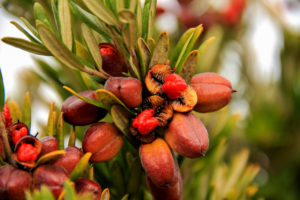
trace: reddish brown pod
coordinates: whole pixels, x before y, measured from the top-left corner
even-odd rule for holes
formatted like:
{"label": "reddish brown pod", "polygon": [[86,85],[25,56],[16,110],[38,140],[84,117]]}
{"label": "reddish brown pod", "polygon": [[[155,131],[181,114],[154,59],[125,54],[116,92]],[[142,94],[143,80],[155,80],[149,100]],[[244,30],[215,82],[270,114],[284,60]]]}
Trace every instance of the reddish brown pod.
{"label": "reddish brown pod", "polygon": [[[98,121],[103,118],[107,114],[106,110],[95,106],[84,101],[73,95],[66,99],[63,104],[62,107],[61,111],[63,112],[63,116],[65,121],[73,125],[77,125],[79,126],[83,125],[87,125]],[[78,93],[81,95],[88,98],[96,100],[96,95],[95,97],[94,91],[88,90],[89,91],[85,91]]]}
{"label": "reddish brown pod", "polygon": [[134,78],[128,77],[129,78],[121,77],[110,77],[106,82],[103,88],[111,92],[116,96],[129,107],[135,107],[139,106],[142,102],[142,83],[138,80]]}
{"label": "reddish brown pod", "polygon": [[106,72],[112,76],[123,76],[123,71],[124,73],[128,72],[128,70],[124,60],[122,56],[119,51],[118,51],[114,45],[107,43],[100,43],[99,46],[102,58],[102,69]]}
{"label": "reddish brown pod", "polygon": [[69,178],[67,173],[62,167],[49,165],[42,165],[35,170],[33,174],[33,189],[40,189],[41,185],[46,185],[51,191],[52,193],[55,197],[57,199],[63,190],[63,186],[65,181]]}
{"label": "reddish brown pod", "polygon": [[110,123],[99,122],[94,124],[86,131],[82,141],[82,147],[85,153],[86,152],[91,152],[92,154],[91,158],[90,159],[91,162],[104,162],[109,160],[115,156],[120,150],[123,144],[123,139],[122,135],[118,130],[114,124]]}
{"label": "reddish brown pod", "polygon": [[2,139],[0,136],[0,158],[5,158],[4,146],[3,145]]}
{"label": "reddish brown pod", "polygon": [[27,126],[24,123],[18,122],[13,124],[8,128],[8,133],[9,139],[13,145],[16,145],[19,140],[24,137],[28,135],[29,135],[29,131]]}
{"label": "reddish brown pod", "polygon": [[42,146],[41,154],[40,152],[39,157],[43,156],[44,155],[53,151],[59,150],[58,149],[58,142],[56,138],[52,136],[45,136],[47,137],[43,137],[40,141]]}
{"label": "reddish brown pod", "polygon": [[232,89],[231,83],[228,80],[221,76],[215,73],[203,73],[193,76],[193,77],[190,84],[196,92],[197,94],[198,100],[196,105],[194,108],[195,111],[206,113],[204,112],[212,112],[220,109],[227,105],[230,101],[232,97],[232,93],[236,91]]}
{"label": "reddish brown pod", "polygon": [[92,199],[95,200],[99,200],[101,195],[101,187],[98,183],[87,178],[80,177],[77,181],[76,180],[75,187],[76,193],[80,196],[85,193],[88,192],[92,194]]}
{"label": "reddish brown pod", "polygon": [[203,124],[194,114],[190,113],[175,113],[172,120],[169,125],[165,132],[165,139],[174,151],[185,157],[194,158],[204,156],[209,144],[209,140],[207,130]]}
{"label": "reddish brown pod", "polygon": [[10,165],[7,165],[0,167],[0,200],[8,200],[6,199],[13,200],[25,200],[25,190],[30,190],[32,182],[32,178],[30,174],[28,172],[21,170],[17,169]]}
{"label": "reddish brown pod", "polygon": [[74,146],[70,146],[65,149],[66,151],[66,153],[56,160],[55,161],[53,164],[53,165],[62,167],[70,174],[76,166],[82,157],[83,156],[83,152],[78,148]]}
{"label": "reddish brown pod", "polygon": [[177,182],[173,185],[166,187],[159,187],[154,184],[148,176],[147,179],[147,183],[151,193],[154,198],[154,200],[180,200],[182,195],[182,180],[179,169],[178,171],[178,178]]}
{"label": "reddish brown pod", "polygon": [[167,187],[175,184],[178,180],[178,176],[177,171],[178,169],[177,164],[173,157],[172,153],[167,143],[161,138],[156,138],[152,143],[146,144],[142,144],[139,149],[139,153],[142,165],[146,172],[146,174],[157,187]]}

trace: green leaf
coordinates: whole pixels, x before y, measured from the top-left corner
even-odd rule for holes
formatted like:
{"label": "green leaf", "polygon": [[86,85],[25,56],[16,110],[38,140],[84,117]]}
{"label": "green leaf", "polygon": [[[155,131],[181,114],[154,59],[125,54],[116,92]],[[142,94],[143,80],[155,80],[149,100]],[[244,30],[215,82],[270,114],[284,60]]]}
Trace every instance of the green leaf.
{"label": "green leaf", "polygon": [[56,138],[58,142],[58,149],[62,150],[63,148],[64,150],[64,128],[63,124],[64,122],[63,117],[63,113],[61,113],[59,117],[58,130],[57,135],[56,133]]}
{"label": "green leaf", "polygon": [[64,187],[65,192],[64,196],[64,200],[77,200],[76,193],[74,187],[74,186],[71,182],[67,180],[66,182],[65,180]]}
{"label": "green leaf", "polygon": [[119,11],[124,9],[125,8],[124,1],[125,0],[117,0],[116,3],[116,8],[118,13]]}
{"label": "green leaf", "polygon": [[198,49],[199,53],[199,55],[202,55],[207,49],[215,39],[215,37],[211,37],[209,38],[202,43]]}
{"label": "green leaf", "polygon": [[70,175],[70,178],[72,181],[76,181],[78,178],[82,176],[84,172],[88,169],[89,164],[89,160],[92,155],[92,153],[90,152],[86,152],[88,153],[85,153],[83,157],[80,160],[76,166],[73,170]]}
{"label": "green leaf", "polygon": [[152,38],[148,38],[147,43],[151,53],[153,53],[154,49],[156,45],[156,41]]}
{"label": "green leaf", "polygon": [[137,1],[136,17],[137,25],[137,37],[142,37],[142,12],[141,1]]}
{"label": "green leaf", "polygon": [[89,29],[87,25],[83,24],[82,23],[81,27],[84,39],[86,42],[88,48],[99,70],[100,69],[101,71],[102,67],[102,58],[101,53],[98,46],[98,43],[92,32],[93,31]]}
{"label": "green leaf", "polygon": [[178,72],[183,79],[188,83],[190,83],[191,80],[193,75],[194,75],[197,65],[198,59],[198,52],[199,51],[195,50],[191,52],[190,52],[188,56],[182,67],[180,68]]}
{"label": "green leaf", "polygon": [[150,62],[151,54],[150,50],[146,42],[141,38],[139,38],[137,42],[137,49],[139,60],[141,70],[142,78],[143,79],[145,78],[148,67]]}
{"label": "green leaf", "polygon": [[30,22],[26,19],[22,17],[20,17],[21,20],[24,24],[36,38],[40,38],[38,33],[36,29],[34,29],[36,28],[32,26]]}
{"label": "green leaf", "polygon": [[75,146],[76,140],[76,129],[75,131],[76,126],[74,124],[72,127],[69,135],[68,146]]}
{"label": "green leaf", "polygon": [[105,188],[102,193],[101,196],[100,200],[110,200],[110,193],[108,188]]}
{"label": "green leaf", "polygon": [[58,12],[59,16],[60,28],[62,40],[63,42],[70,51],[72,50],[72,46],[73,42],[72,35],[71,17],[69,5],[68,0],[59,0],[58,3]]}
{"label": "green leaf", "polygon": [[102,102],[105,106],[106,104],[106,109],[107,107],[111,108],[112,105],[119,104],[125,108],[125,109],[131,113],[133,112],[118,98],[112,93],[104,89],[99,89],[95,91],[95,95],[98,101]]}
{"label": "green leaf", "polygon": [[13,120],[13,122],[22,121],[22,113],[17,103],[13,101],[11,102],[9,102],[8,105],[10,110],[11,116]]}
{"label": "green leaf", "polygon": [[119,195],[122,196],[125,194],[125,182],[124,177],[121,166],[117,160],[114,160],[111,169],[111,171],[113,183],[114,188],[116,188],[118,192]]}
{"label": "green leaf", "polygon": [[57,151],[53,151],[44,155],[40,157],[36,163],[36,166],[42,165],[44,164],[52,161],[55,160],[65,154],[67,152],[64,150],[55,150]]}
{"label": "green leaf", "polygon": [[152,30],[154,22],[154,19],[156,11],[156,0],[146,0],[144,4],[142,16],[142,37],[146,40],[151,37],[152,37]]}
{"label": "green leaf", "polygon": [[119,105],[113,105],[111,108],[111,115],[113,120],[115,124],[121,132],[125,134],[126,136],[128,133],[128,129],[130,125],[130,117],[131,115],[126,109]]}
{"label": "green leaf", "polygon": [[35,4],[34,2],[34,15],[37,23],[38,22],[39,22],[43,24],[52,31],[54,32],[54,30],[53,26],[52,26],[50,21],[51,21],[47,13],[41,4],[36,2]]}
{"label": "green leaf", "polygon": [[140,187],[141,183],[142,169],[141,164],[139,159],[135,159],[134,163],[133,163],[129,173],[129,179],[127,185],[127,190],[129,194],[136,194],[138,191]]}
{"label": "green leaf", "polygon": [[43,24],[41,23],[37,23],[37,28],[43,42],[48,49],[57,59],[70,68],[82,70],[84,69],[84,67],[77,59],[67,47],[59,41],[55,34],[50,30]]}
{"label": "green leaf", "polygon": [[83,1],[87,7],[88,7],[91,12],[104,22],[109,25],[113,25],[117,27],[119,26],[119,24],[117,20],[113,14],[112,12],[105,7],[101,1],[89,0],[83,0]]}
{"label": "green leaf", "polygon": [[151,68],[153,66],[157,64],[164,64],[166,63],[168,59],[169,43],[169,37],[167,32],[165,31],[160,34],[155,47],[151,60],[149,67]]}
{"label": "green leaf", "polygon": [[69,2],[71,10],[75,16],[82,20],[83,22],[96,31],[107,40],[109,41],[110,36],[107,30],[97,17],[91,14],[83,9],[78,5],[72,1],[70,0],[69,1]]}
{"label": "green leaf", "polygon": [[127,194],[123,196],[121,200],[128,200],[129,196],[129,194]]}
{"label": "green leaf", "polygon": [[130,1],[129,10],[130,10],[134,13],[136,8],[137,2],[137,0],[132,0]]}
{"label": "green leaf", "polygon": [[54,136],[55,133],[56,135],[56,127],[53,126],[55,125],[54,118],[55,118],[54,115],[54,103],[51,103],[51,104],[48,117],[47,128],[47,135],[50,136]]}
{"label": "green leaf", "polygon": [[40,190],[41,198],[41,199],[50,200],[55,200],[55,199],[51,191],[47,186],[43,185],[42,185]]}
{"label": "green leaf", "polygon": [[109,108],[105,106],[102,102],[95,100],[87,98],[79,94],[70,88],[66,86],[63,86],[64,89],[68,90],[68,91],[82,100],[95,106],[106,109]]}
{"label": "green leaf", "polygon": [[22,121],[28,128],[30,131],[31,123],[31,103],[30,96],[29,92],[26,92],[23,105],[22,112]]}
{"label": "green leaf", "polygon": [[123,33],[122,35],[126,45],[129,48],[127,49],[132,49],[135,47],[137,35],[136,22],[136,17],[134,13],[132,11],[128,10],[121,10],[120,12],[119,10],[118,16],[121,23],[125,24],[129,24],[129,26],[124,29],[123,28]]}
{"label": "green leaf", "polygon": [[1,68],[0,69],[0,112],[2,111],[5,103],[5,91],[3,78]]}
{"label": "green leaf", "polygon": [[18,48],[22,49],[26,51],[40,55],[51,55],[51,53],[44,47],[36,43],[31,42],[20,38],[10,37],[5,37],[1,39],[3,40],[2,41],[8,44]]}
{"label": "green leaf", "polygon": [[16,22],[14,21],[9,22],[12,24],[19,30],[30,40],[35,43],[40,44],[41,44],[40,42],[29,33],[21,26]]}
{"label": "green leaf", "polygon": [[195,28],[191,28],[187,30],[181,37],[175,47],[173,51],[171,52],[173,52],[170,60],[170,66],[175,66],[175,64],[183,48],[183,46],[187,45],[191,39],[192,36],[195,30]]}

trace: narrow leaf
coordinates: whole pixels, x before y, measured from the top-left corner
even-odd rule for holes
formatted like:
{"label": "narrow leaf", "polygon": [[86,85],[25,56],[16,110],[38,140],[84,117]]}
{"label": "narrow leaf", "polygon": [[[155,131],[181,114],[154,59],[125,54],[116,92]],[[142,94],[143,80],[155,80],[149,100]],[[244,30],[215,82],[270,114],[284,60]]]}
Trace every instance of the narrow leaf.
{"label": "narrow leaf", "polygon": [[22,122],[27,125],[27,126],[30,131],[31,123],[31,103],[30,96],[29,92],[26,92],[23,105],[22,112]]}
{"label": "narrow leaf", "polygon": [[134,13],[132,11],[128,10],[121,10],[118,14],[119,20],[124,24],[129,24],[128,27],[123,30],[123,38],[128,48],[128,49],[132,49],[135,47],[137,35],[136,22],[136,17]]}
{"label": "narrow leaf", "polygon": [[119,24],[117,20],[113,14],[105,7],[101,1],[89,0],[83,0],[83,1],[87,7],[88,7],[90,11],[104,22],[109,25],[113,25],[117,27],[119,26]]}
{"label": "narrow leaf", "polygon": [[57,151],[53,151],[44,155],[40,157],[36,163],[36,166],[38,166],[46,163],[55,160],[66,153],[66,151],[64,150],[55,150]]}
{"label": "narrow leaf", "polygon": [[8,105],[10,110],[11,116],[13,120],[13,122],[22,121],[22,114],[21,110],[19,106],[16,102],[12,101],[13,102],[9,102]]}
{"label": "narrow leaf", "polygon": [[88,167],[89,163],[89,160],[92,155],[92,153],[90,152],[86,152],[88,153],[85,153],[83,157],[80,160],[76,166],[73,170],[70,175],[70,179],[73,181],[75,181],[80,177],[81,177]]}
{"label": "narrow leaf", "polygon": [[83,24],[82,23],[81,27],[84,39],[85,39],[87,46],[99,70],[103,69],[102,68],[102,58],[101,53],[98,46],[98,43],[92,32],[93,31],[89,29],[87,25]]}
{"label": "narrow leaf", "polygon": [[3,39],[2,37],[2,41],[8,44],[13,46],[24,50],[35,54],[42,55],[51,55],[51,53],[44,47],[36,43],[31,42],[20,38],[10,37],[4,37]]}
{"label": "narrow leaf", "polygon": [[169,43],[169,37],[167,32],[165,31],[161,33],[156,44],[151,60],[149,67],[151,68],[153,66],[157,64],[164,64],[166,63],[168,59]]}
{"label": "narrow leaf", "polygon": [[156,45],[156,41],[152,38],[148,38],[147,43],[149,47],[151,54],[152,54]]}
{"label": "narrow leaf", "polygon": [[[183,79],[188,83],[190,83],[191,80],[193,75],[194,75],[197,65],[198,57],[198,52],[199,51],[195,50],[191,52],[190,53],[187,57],[187,58],[182,67],[179,68],[178,72]],[[176,70],[177,72],[177,69]]]}
{"label": "narrow leaf", "polygon": [[123,196],[121,200],[128,200],[129,196],[129,194],[127,194]]}
{"label": "narrow leaf", "polygon": [[65,192],[64,199],[65,200],[74,200],[78,199],[76,197],[76,193],[74,187],[74,186],[71,182],[67,180],[66,182],[65,180],[64,187]]}
{"label": "narrow leaf", "polygon": [[56,138],[58,142],[58,149],[62,150],[63,148],[64,150],[64,128],[63,124],[64,122],[63,117],[63,113],[61,113],[59,117],[58,130],[57,135],[56,133]]}
{"label": "narrow leaf", "polygon": [[26,18],[20,17],[21,20],[24,24],[36,38],[40,38],[38,32],[37,31]]}
{"label": "narrow leaf", "polygon": [[132,194],[136,194],[138,191],[140,187],[141,182],[142,168],[139,159],[135,159],[134,163],[133,163],[129,173],[129,180],[127,185],[127,189],[128,193]]}
{"label": "narrow leaf", "polygon": [[119,11],[124,9],[125,8],[124,1],[125,0],[117,0],[116,3],[116,8],[118,13]]}
{"label": "narrow leaf", "polygon": [[111,108],[111,115],[113,120],[115,124],[118,128],[119,130],[125,134],[127,134],[130,123],[129,118],[130,120],[130,115],[131,115],[126,109],[119,105],[113,105]]}
{"label": "narrow leaf", "polygon": [[119,104],[125,108],[125,109],[131,113],[133,112],[118,98],[112,93],[104,89],[97,89],[99,90],[95,91],[95,95],[97,99],[98,100],[102,102],[102,103],[106,105],[106,109],[108,107],[110,108],[112,105]]}
{"label": "narrow leaf", "polygon": [[211,37],[209,38],[202,43],[198,49],[199,53],[199,55],[202,55],[207,49],[215,39],[215,37]]}
{"label": "narrow leaf", "polygon": [[47,128],[47,136],[53,136],[55,134],[54,119],[54,103],[51,103],[51,104],[48,117]]}
{"label": "narrow leaf", "polygon": [[0,69],[0,112],[2,111],[5,103],[5,91],[3,78],[1,68]]}
{"label": "narrow leaf", "polygon": [[112,173],[113,186],[117,189],[119,195],[122,196],[125,194],[125,182],[124,177],[121,166],[117,160],[115,160],[112,165],[111,169]]}
{"label": "narrow leaf", "polygon": [[148,69],[149,64],[151,56],[151,53],[149,48],[146,42],[141,38],[139,38],[137,44],[137,50],[139,58],[139,62],[141,66],[140,65],[141,69],[142,79],[144,79],[146,75],[146,73]]}
{"label": "narrow leaf", "polygon": [[72,46],[73,42],[72,35],[71,17],[69,5],[68,0],[59,0],[58,3],[58,10],[60,26],[61,35],[63,43],[64,43],[69,50],[72,50]]}
{"label": "narrow leaf", "polygon": [[76,17],[77,17],[90,27],[96,31],[107,40],[109,41],[110,35],[107,30],[97,17],[91,14],[83,9],[78,5],[72,1],[70,0],[69,1],[69,2],[71,10]]}
{"label": "narrow leaf", "polygon": [[26,36],[27,38],[33,42],[38,43],[36,44],[41,44],[40,42],[29,33],[21,26],[16,22],[14,21],[9,22],[12,24]]}
{"label": "narrow leaf", "polygon": [[142,37],[142,12],[141,1],[137,1],[136,17],[137,25],[137,37]]}
{"label": "narrow leaf", "polygon": [[54,29],[50,21],[51,21],[47,13],[41,4],[36,2],[35,4],[34,2],[34,15],[37,23],[37,21],[38,21],[43,24],[47,27],[52,31],[54,31]]}
{"label": "narrow leaf", "polygon": [[102,193],[101,196],[100,200],[110,200],[110,193],[108,188],[105,188]]}
{"label": "narrow leaf", "polygon": [[84,67],[77,59],[68,49],[66,46],[62,44],[54,34],[44,25],[40,23],[38,23],[37,28],[43,42],[48,49],[57,59],[70,68],[82,70],[84,69]]}
{"label": "narrow leaf", "polygon": [[99,101],[87,98],[77,93],[73,90],[70,88],[66,86],[63,86],[64,89],[68,90],[68,91],[82,100],[95,106],[102,108],[107,109],[103,103]]}
{"label": "narrow leaf", "polygon": [[41,199],[50,200],[55,200],[55,199],[52,193],[48,187],[44,185],[42,185],[40,191],[41,195]]}
{"label": "narrow leaf", "polygon": [[146,0],[144,4],[142,16],[142,37],[146,40],[150,37],[152,37],[152,28],[153,26],[156,9],[156,0]]}

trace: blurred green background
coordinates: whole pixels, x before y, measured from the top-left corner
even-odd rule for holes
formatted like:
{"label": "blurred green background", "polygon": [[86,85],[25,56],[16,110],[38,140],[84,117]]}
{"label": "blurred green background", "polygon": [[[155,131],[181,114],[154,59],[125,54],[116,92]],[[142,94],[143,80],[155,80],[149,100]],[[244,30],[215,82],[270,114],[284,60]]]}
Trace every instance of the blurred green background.
{"label": "blurred green background", "polygon": [[[296,0],[221,0],[217,1],[197,0],[162,0],[158,2],[156,23],[157,33],[163,30],[168,30],[173,45],[187,28],[203,23],[204,29],[200,43],[212,37],[216,37],[212,43],[199,59],[199,72],[211,71],[220,73],[233,83],[233,88],[237,90],[230,105],[226,108],[213,114],[203,114],[199,115],[206,125],[211,135],[211,148],[223,152],[223,160],[226,164],[239,152],[240,157],[247,157],[249,152],[249,162],[258,164],[261,168],[253,182],[259,189],[253,198],[296,200],[300,198],[300,56],[300,3]],[[47,72],[40,70],[46,68],[35,67],[23,70],[19,67],[17,76],[22,86],[10,96],[13,100],[23,96],[26,90],[30,90],[34,103],[49,105],[45,92],[41,87],[47,83],[52,87],[51,94],[60,87],[51,78],[47,80]],[[194,198],[202,195],[201,190],[209,191],[209,185],[203,184],[206,179],[200,172],[205,162],[211,162],[211,166],[218,165],[211,159],[214,151],[207,157],[199,161],[187,160],[183,163],[183,172],[186,186],[185,195],[194,194]],[[18,17],[22,16],[33,22],[32,10],[33,0],[4,0],[0,11],[2,15],[9,13]],[[75,86],[78,91],[83,88],[78,84],[72,84],[72,78],[66,75],[58,77],[60,83]],[[69,93],[58,91],[58,105]],[[210,180],[219,181],[219,187],[226,187],[227,183],[211,175]],[[36,66],[45,65],[44,61],[36,60]],[[198,172],[194,178],[188,176],[193,170]],[[220,134],[226,137],[226,145],[222,146],[223,142]],[[41,126],[42,122],[36,121],[36,127]],[[2,42],[1,51],[3,52],[6,47]],[[37,1],[44,5],[48,5],[46,1]],[[41,73],[44,77],[44,84],[40,77]],[[1,17],[0,22],[7,19]],[[213,174],[219,174],[217,169]],[[245,147],[250,150],[242,151]]]}

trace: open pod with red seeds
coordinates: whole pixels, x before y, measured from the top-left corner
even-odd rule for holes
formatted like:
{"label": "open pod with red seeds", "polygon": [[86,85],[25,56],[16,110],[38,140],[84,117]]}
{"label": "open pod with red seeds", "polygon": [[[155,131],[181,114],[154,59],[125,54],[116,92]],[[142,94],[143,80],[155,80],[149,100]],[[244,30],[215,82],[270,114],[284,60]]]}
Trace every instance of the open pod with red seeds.
{"label": "open pod with red seeds", "polygon": [[42,147],[42,146],[39,140],[32,136],[27,136],[23,137],[16,143],[14,151],[15,153],[11,155],[16,162],[19,167],[26,169],[30,169],[34,167],[39,154],[40,154]]}
{"label": "open pod with red seeds", "polygon": [[17,144],[17,143],[21,138],[26,136],[29,135],[29,130],[27,126],[24,123],[18,122],[13,124],[7,129],[8,131],[8,137],[13,146]]}

